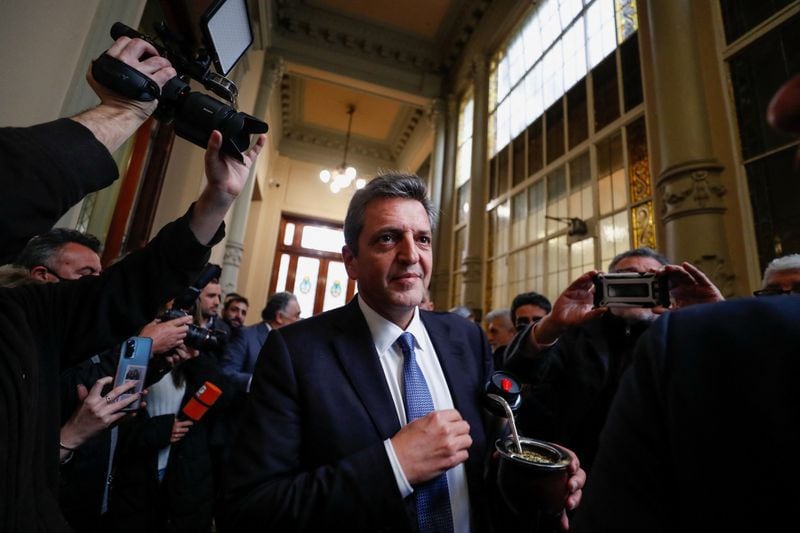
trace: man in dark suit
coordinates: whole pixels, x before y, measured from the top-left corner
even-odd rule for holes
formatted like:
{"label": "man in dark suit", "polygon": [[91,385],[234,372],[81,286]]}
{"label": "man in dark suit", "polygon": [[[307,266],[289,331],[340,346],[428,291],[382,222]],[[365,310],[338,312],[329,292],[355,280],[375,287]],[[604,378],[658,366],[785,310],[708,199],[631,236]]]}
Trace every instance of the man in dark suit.
{"label": "man in dark suit", "polygon": [[[485,531],[491,524],[483,475],[485,455],[491,444],[484,425],[480,395],[492,369],[490,349],[479,326],[451,315],[417,310],[432,273],[432,211],[423,182],[415,176],[387,175],[377,177],[353,196],[345,221],[343,257],[349,276],[359,282],[359,294],[350,304],[270,333],[257,363],[244,424],[233,452],[226,500],[236,528],[283,531],[316,531],[339,528],[349,531]],[[570,509],[578,503],[584,475],[573,460],[570,487],[574,490],[565,503]]]}
{"label": "man in dark suit", "polygon": [[[640,340],[631,369],[621,384],[605,426],[583,506],[576,517],[578,531],[782,531],[793,514],[792,503],[800,500],[798,461],[800,404],[797,381],[800,374],[800,297],[791,295],[743,299],[678,311],[661,318]],[[772,125],[800,135],[800,75],[786,84],[772,100],[767,117]]]}
{"label": "man in dark suit", "polygon": [[237,389],[242,392],[248,392],[256,361],[270,331],[295,322],[300,319],[300,307],[295,296],[289,292],[279,292],[272,295],[268,300],[261,314],[263,322],[236,330],[227,346],[221,364],[222,372],[234,383]]}

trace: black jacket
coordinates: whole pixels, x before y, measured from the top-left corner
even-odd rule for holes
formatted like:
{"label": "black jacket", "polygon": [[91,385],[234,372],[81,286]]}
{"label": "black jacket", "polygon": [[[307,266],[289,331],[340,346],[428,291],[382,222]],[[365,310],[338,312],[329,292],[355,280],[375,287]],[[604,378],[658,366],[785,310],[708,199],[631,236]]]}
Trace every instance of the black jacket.
{"label": "black jacket", "polygon": [[[205,416],[193,424],[184,438],[172,446],[163,483],[159,483],[157,476],[159,451],[169,444],[175,415],[165,414],[150,418],[145,409],[139,411],[136,418],[120,427],[120,436],[115,459],[114,477],[109,504],[110,527],[112,531],[138,533],[168,531],[192,533],[210,531],[218,485],[213,476],[212,459],[210,451],[210,428],[216,416],[224,415],[227,402],[232,396],[233,388],[219,371],[215,361],[207,354],[201,353],[200,357],[182,363],[181,368],[186,380],[186,390],[180,406],[185,405],[201,385],[208,380],[222,389],[222,395]],[[173,379],[171,375],[162,379]]]}
{"label": "black jacket", "polygon": [[631,326],[610,312],[570,329],[551,347],[536,353],[527,351],[526,341],[530,334],[530,327],[517,335],[507,349],[504,369],[515,375],[524,383],[522,403],[517,414],[518,430],[525,436],[557,442],[573,450],[578,456],[584,469],[590,471],[596,452],[599,435],[604,425],[611,402],[617,390],[620,377],[630,364],[631,354],[638,338],[647,328],[646,324]]}

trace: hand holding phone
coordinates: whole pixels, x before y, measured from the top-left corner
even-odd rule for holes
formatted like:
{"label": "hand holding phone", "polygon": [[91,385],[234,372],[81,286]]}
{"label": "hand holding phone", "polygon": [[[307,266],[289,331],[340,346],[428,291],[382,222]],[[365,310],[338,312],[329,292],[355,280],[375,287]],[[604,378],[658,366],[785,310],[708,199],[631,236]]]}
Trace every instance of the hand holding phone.
{"label": "hand holding phone", "polygon": [[125,407],[120,411],[134,411],[139,409],[141,404],[141,395],[152,349],[152,340],[147,337],[131,337],[121,344],[120,355],[114,384],[115,388],[132,382],[136,384],[126,393],[120,394],[114,401],[124,401],[133,394],[137,395],[137,399]]}

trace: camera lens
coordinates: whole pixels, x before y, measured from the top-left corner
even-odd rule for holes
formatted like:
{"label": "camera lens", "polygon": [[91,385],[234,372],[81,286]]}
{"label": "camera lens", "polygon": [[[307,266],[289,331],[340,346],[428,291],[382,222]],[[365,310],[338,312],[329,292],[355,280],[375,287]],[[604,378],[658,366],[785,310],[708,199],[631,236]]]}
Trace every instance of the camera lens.
{"label": "camera lens", "polygon": [[129,358],[133,357],[135,346],[135,342],[133,339],[129,339],[126,341],[125,358]]}

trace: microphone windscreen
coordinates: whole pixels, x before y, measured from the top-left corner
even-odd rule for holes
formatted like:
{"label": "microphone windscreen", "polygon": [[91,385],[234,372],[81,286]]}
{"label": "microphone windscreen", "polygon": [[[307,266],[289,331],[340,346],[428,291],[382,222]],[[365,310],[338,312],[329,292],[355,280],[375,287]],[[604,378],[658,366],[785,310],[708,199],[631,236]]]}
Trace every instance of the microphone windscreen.
{"label": "microphone windscreen", "polygon": [[222,392],[219,388],[210,381],[206,381],[195,393],[193,396],[182,409],[182,414],[195,422],[199,421],[206,413],[211,406],[217,401]]}

